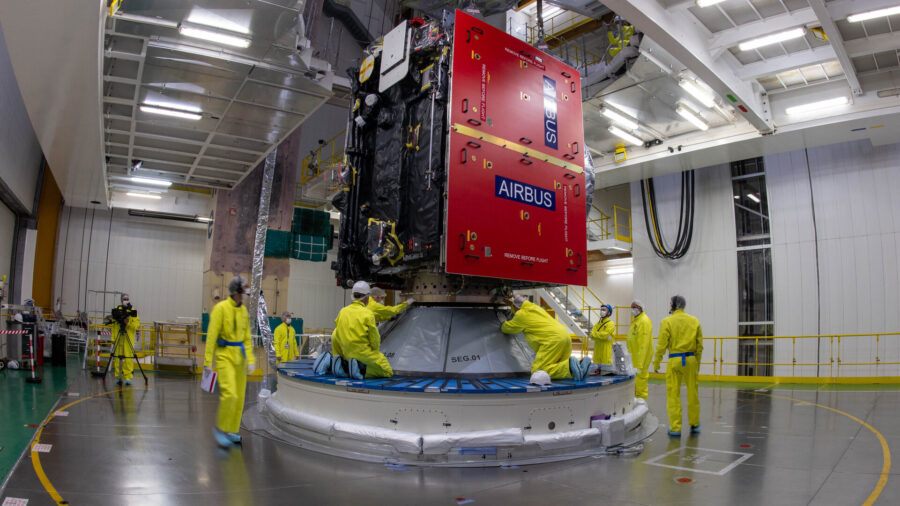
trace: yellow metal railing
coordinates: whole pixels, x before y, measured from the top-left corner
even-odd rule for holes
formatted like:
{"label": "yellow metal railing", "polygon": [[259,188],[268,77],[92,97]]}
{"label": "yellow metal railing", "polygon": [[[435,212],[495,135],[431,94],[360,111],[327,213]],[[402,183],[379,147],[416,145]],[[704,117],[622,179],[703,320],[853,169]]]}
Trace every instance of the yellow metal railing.
{"label": "yellow metal railing", "polygon": [[[848,383],[885,382],[900,383],[900,345],[900,332],[879,333],[745,337],[704,337],[703,360],[700,364],[701,379],[708,380],[791,382],[814,383]],[[726,355],[739,356],[738,346],[735,342],[730,351],[725,351],[731,341],[754,340],[753,360],[744,362],[726,357]],[[753,366],[755,371],[762,367],[773,367],[772,376],[737,376],[736,369],[741,366]],[[760,361],[760,341],[772,343],[771,361]],[[809,361],[798,358],[799,354],[810,354],[814,351],[807,344],[816,344],[822,359]],[[784,344],[789,341],[791,346],[790,360],[776,361],[776,354],[786,356]],[[776,373],[775,367],[783,368],[790,367],[790,375]],[[858,348],[851,350],[851,346],[856,347],[868,344],[868,350],[861,352]],[[864,374],[860,374],[860,367],[868,367]],[[661,372],[665,369],[665,358],[661,363]],[[734,372],[725,369],[734,366]],[[708,374],[711,365],[712,374]]]}
{"label": "yellow metal railing", "polygon": [[322,144],[315,150],[303,158],[301,162],[301,175],[297,186],[302,186],[310,181],[322,172],[340,164],[344,155],[343,144],[339,145],[337,140],[344,135],[345,130],[343,130]]}
{"label": "yellow metal railing", "polygon": [[614,227],[614,234],[616,239],[622,241],[632,243],[632,229],[631,210],[617,206],[613,206],[614,215],[613,219]]}
{"label": "yellow metal railing", "polygon": [[[565,33],[592,21],[592,18],[584,16],[572,11],[563,11],[544,21],[544,31],[545,41],[549,41],[558,37]],[[533,45],[537,42],[539,35],[538,25],[534,25],[527,25],[526,29],[527,31],[526,39],[529,44]]]}
{"label": "yellow metal railing", "polygon": [[588,227],[593,226],[592,232],[594,232],[600,240],[604,240],[609,239],[612,235],[610,231],[610,217],[598,208],[596,206],[592,206],[592,210],[599,214],[599,217],[595,218],[588,218]]}

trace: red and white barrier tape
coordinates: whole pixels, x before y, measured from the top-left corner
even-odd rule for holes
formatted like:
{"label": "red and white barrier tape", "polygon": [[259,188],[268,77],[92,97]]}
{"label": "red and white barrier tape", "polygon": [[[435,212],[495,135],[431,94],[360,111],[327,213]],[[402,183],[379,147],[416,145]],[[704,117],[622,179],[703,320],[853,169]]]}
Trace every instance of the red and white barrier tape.
{"label": "red and white barrier tape", "polygon": [[15,334],[20,335],[28,333],[30,331],[19,330],[13,331],[15,330],[0,330],[0,334],[5,335],[11,334]]}

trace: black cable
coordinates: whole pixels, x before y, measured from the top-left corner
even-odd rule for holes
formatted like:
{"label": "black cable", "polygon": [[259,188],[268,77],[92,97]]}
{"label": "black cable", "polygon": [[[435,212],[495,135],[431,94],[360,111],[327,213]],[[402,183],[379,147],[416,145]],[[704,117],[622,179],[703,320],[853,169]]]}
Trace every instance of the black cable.
{"label": "black cable", "polygon": [[669,250],[660,231],[654,183],[651,177],[641,183],[642,201],[645,220],[645,225],[653,250],[659,257],[673,260],[683,257],[688,251],[692,241],[695,204],[695,176],[693,170],[682,173],[681,196],[679,210],[679,219],[674,247]]}

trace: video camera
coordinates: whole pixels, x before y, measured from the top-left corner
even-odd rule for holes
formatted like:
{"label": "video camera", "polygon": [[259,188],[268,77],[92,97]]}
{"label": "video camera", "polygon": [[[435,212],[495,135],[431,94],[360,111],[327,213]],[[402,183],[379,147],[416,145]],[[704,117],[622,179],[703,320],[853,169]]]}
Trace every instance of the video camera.
{"label": "video camera", "polygon": [[130,303],[124,306],[120,305],[112,309],[111,316],[113,321],[117,322],[120,326],[125,327],[125,320],[130,317],[137,317],[137,311],[133,309],[132,305]]}

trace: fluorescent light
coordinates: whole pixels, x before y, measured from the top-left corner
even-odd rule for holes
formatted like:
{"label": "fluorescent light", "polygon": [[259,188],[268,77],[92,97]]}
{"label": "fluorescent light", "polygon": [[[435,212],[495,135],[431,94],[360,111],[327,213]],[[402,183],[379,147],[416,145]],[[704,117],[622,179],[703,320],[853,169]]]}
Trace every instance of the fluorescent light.
{"label": "fluorescent light", "polygon": [[135,183],[152,185],[157,186],[161,186],[168,187],[172,185],[172,182],[170,181],[155,179],[139,177],[131,177],[130,180]]}
{"label": "fluorescent light", "polygon": [[825,109],[836,106],[845,105],[849,102],[848,97],[844,96],[824,100],[785,108],[785,113],[789,115],[802,114]]}
{"label": "fluorescent light", "polygon": [[747,194],[746,196],[751,200],[755,202],[755,203],[759,203],[762,201],[754,194]]}
{"label": "fluorescent light", "polygon": [[676,112],[701,130],[705,131],[709,129],[708,123],[704,120],[695,112],[681,103],[676,105]]}
{"label": "fluorescent light", "polygon": [[734,195],[734,199],[738,199],[741,197],[738,195]]}
{"label": "fluorescent light", "polygon": [[707,7],[723,2],[725,0],[696,0],[696,4],[697,6],[702,8]]}
{"label": "fluorescent light", "polygon": [[151,199],[157,199],[157,200],[162,198],[161,195],[155,194],[146,193],[132,192],[127,192],[126,195],[132,197],[144,198]]}
{"label": "fluorescent light", "polygon": [[714,94],[696,81],[688,78],[679,79],[679,85],[686,91],[703,105],[707,107],[711,107],[715,106],[715,99]]}
{"label": "fluorescent light", "polygon": [[197,7],[194,7],[189,15],[186,19],[189,23],[200,24],[228,31],[246,34],[250,33],[249,27],[233,21],[213,11]]}
{"label": "fluorescent light", "polygon": [[633,266],[628,266],[624,267],[616,267],[610,268],[606,270],[606,274],[610,275],[629,274],[633,274],[634,270]]}
{"label": "fluorescent light", "polygon": [[141,105],[139,109],[143,112],[163,115],[181,118],[185,119],[198,120],[203,117],[199,114],[191,113],[175,110],[143,105]]}
{"label": "fluorescent light", "polygon": [[738,48],[742,51],[749,51],[757,48],[790,40],[802,37],[806,34],[806,27],[799,27],[796,28],[746,41],[739,44]]}
{"label": "fluorescent light", "polygon": [[626,132],[619,128],[615,126],[610,126],[608,131],[614,135],[623,139],[636,146],[641,146],[645,143],[641,139],[631,134]]}
{"label": "fluorescent light", "polygon": [[172,28],[177,28],[178,24],[177,22],[155,17],[136,15],[127,13],[117,12],[114,16],[114,18],[120,19],[128,21]]}
{"label": "fluorescent light", "polygon": [[201,39],[214,42],[236,47],[245,48],[249,47],[251,41],[246,38],[224,34],[219,32],[181,25],[179,29],[180,34],[184,36]]}
{"label": "fluorescent light", "polygon": [[199,222],[208,223],[212,221],[211,218],[205,217],[199,217],[199,216],[194,219]]}
{"label": "fluorescent light", "polygon": [[632,118],[623,113],[619,113],[605,105],[601,108],[601,113],[615,123],[617,123],[629,130],[634,130],[639,127],[639,123]]}
{"label": "fluorescent light", "polygon": [[667,74],[672,74],[672,68],[663,62],[657,57],[645,49],[639,49],[639,54],[645,57],[646,59],[660,68],[660,70]]}
{"label": "fluorescent light", "polygon": [[846,18],[848,22],[859,22],[867,20],[899,14],[900,14],[900,5],[897,6],[851,15]]}
{"label": "fluorescent light", "polygon": [[146,100],[142,103],[145,105],[170,109],[173,109],[186,112],[199,113],[203,112],[201,108],[193,105],[187,104],[183,104],[171,102],[163,102],[151,100]]}

